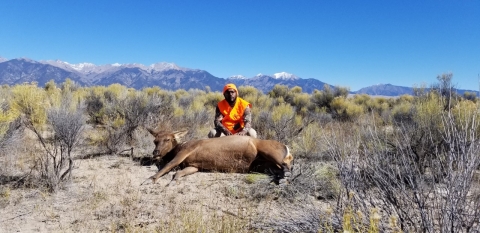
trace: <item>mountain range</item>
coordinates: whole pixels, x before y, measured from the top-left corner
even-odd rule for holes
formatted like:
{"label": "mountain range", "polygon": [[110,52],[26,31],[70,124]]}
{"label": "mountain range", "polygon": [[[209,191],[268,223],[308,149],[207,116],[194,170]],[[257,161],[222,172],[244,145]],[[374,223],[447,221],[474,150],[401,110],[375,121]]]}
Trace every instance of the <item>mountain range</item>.
{"label": "mountain range", "polygon": [[[334,87],[317,79],[304,79],[288,73],[282,72],[271,75],[259,74],[250,78],[239,75],[226,78],[219,78],[204,70],[184,68],[172,63],[160,62],[148,66],[141,64],[117,64],[97,65],[90,63],[71,64],[60,60],[37,61],[26,58],[8,59],[0,57],[0,84],[14,85],[29,82],[37,82],[39,86],[43,86],[52,79],[57,83],[62,83],[68,78],[83,86],[91,86],[98,85],[107,86],[114,83],[137,89],[141,89],[147,87],[158,86],[163,89],[169,90],[186,89],[198,89],[205,90],[208,86],[212,91],[221,90],[226,83],[234,83],[238,86],[252,86],[260,90],[264,93],[268,93],[277,84],[286,85],[290,88],[296,86],[301,87],[303,92],[311,93],[315,90],[323,90],[325,84]],[[391,96],[397,96],[413,93],[413,88],[396,86],[389,84],[382,84],[363,88],[350,94],[361,94]],[[463,94],[465,90],[457,90]]]}

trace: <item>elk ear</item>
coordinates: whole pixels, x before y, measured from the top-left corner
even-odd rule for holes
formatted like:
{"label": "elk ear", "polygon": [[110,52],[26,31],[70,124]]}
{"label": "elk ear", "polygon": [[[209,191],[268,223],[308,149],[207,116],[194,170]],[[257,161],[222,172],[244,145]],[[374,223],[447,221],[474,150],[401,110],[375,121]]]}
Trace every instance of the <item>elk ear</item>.
{"label": "elk ear", "polygon": [[145,128],[149,131],[147,132],[150,132],[154,137],[158,132],[155,131],[155,130],[148,127]]}
{"label": "elk ear", "polygon": [[185,136],[188,132],[188,130],[184,130],[182,131],[177,131],[173,133],[175,137],[176,140],[179,141],[180,141],[179,139]]}

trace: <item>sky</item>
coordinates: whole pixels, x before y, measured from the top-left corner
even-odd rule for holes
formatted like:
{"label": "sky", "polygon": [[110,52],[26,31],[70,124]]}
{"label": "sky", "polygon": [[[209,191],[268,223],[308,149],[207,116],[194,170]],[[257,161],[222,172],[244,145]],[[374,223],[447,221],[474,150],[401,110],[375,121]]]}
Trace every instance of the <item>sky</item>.
{"label": "sky", "polygon": [[225,78],[235,75],[242,75],[250,79],[259,73],[269,75],[281,72],[291,73],[301,78],[313,78],[332,85],[346,87],[353,91],[376,84],[389,84],[409,87],[435,84],[437,76],[448,73],[453,73],[452,83],[459,89],[478,90],[480,75],[480,0],[385,0],[364,1],[352,0],[259,0],[178,0],[174,1],[154,0],[117,1],[109,0],[90,1],[38,0],[0,1],[0,57],[9,59],[26,58],[37,60],[60,60],[74,64],[86,62],[98,65],[117,63],[138,63],[148,65],[160,62],[169,62],[185,68],[205,70],[216,77]]}

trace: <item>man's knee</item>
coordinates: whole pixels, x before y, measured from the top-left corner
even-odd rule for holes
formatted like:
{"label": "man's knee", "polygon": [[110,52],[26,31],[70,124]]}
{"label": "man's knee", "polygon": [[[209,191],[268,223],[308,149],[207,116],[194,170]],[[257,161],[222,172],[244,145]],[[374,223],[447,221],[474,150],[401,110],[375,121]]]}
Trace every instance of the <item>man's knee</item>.
{"label": "man's knee", "polygon": [[209,131],[211,132],[208,133],[208,138],[212,138],[215,137],[216,133],[216,131],[217,130],[213,129]]}
{"label": "man's knee", "polygon": [[257,138],[257,132],[252,128],[251,127],[248,131],[248,133],[247,133],[250,137]]}
{"label": "man's knee", "polygon": [[208,134],[208,138],[211,138],[224,136],[224,134],[218,130],[214,128],[215,129],[210,130],[210,132]]}

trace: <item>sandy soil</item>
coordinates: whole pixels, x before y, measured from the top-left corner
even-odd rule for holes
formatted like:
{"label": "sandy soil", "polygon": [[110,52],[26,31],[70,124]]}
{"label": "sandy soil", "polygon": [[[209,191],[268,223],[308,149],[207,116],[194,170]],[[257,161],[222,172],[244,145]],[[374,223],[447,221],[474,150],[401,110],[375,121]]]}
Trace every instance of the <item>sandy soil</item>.
{"label": "sandy soil", "polygon": [[[242,224],[251,225],[252,221],[260,221],[281,218],[285,213],[285,204],[277,200],[267,200],[255,201],[248,197],[251,185],[246,182],[246,174],[204,173],[200,172],[181,178],[177,183],[166,186],[174,173],[173,171],[163,177],[155,184],[139,185],[158,170],[155,166],[141,166],[127,157],[105,156],[91,159],[76,160],[72,180],[61,190],[52,194],[36,189],[8,189],[3,187],[3,196],[0,201],[0,232],[90,232],[167,231],[174,228],[185,227],[185,221],[197,220],[209,222],[214,218],[224,219],[228,217],[232,221],[237,221]],[[318,202],[319,208],[325,204]]]}

